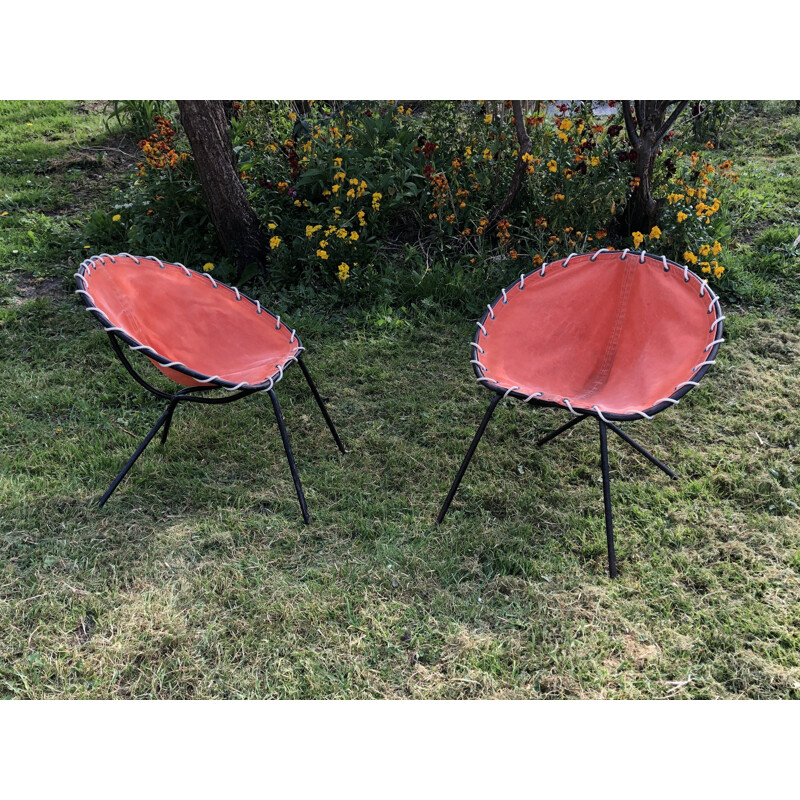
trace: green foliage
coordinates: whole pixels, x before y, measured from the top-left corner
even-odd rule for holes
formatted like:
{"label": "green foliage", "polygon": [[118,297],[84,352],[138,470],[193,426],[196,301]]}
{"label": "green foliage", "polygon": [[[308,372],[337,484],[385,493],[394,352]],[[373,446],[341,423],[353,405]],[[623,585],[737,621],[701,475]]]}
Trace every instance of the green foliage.
{"label": "green foliage", "polygon": [[156,117],[167,115],[174,112],[175,107],[173,102],[164,100],[113,100],[107,102],[105,107],[106,115],[105,120],[106,128],[110,129],[112,120],[121,128],[131,128],[136,135],[141,138],[147,137],[156,126]]}
{"label": "green foliage", "polygon": [[694,140],[697,145],[704,145],[709,141],[716,147],[721,146],[740,105],[740,101],[722,100],[710,100],[708,101],[699,101],[693,105],[690,111],[690,116]]}

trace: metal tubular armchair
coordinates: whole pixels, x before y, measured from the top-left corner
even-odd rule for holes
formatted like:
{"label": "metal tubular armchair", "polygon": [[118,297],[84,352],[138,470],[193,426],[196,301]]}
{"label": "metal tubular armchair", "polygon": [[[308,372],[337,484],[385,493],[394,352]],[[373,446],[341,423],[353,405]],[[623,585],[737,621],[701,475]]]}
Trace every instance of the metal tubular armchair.
{"label": "metal tubular armchair", "polygon": [[[107,332],[113,349],[132,377],[148,391],[169,402],[167,407],[100,499],[102,507],[160,429],[162,445],[167,440],[174,412],[179,403],[225,404],[261,391],[270,397],[305,523],[310,521],[304,494],[274,387],[290,364],[297,361],[341,453],[346,452],[320,395],[301,356],[304,349],[296,333],[265,308],[236,289],[178,263],[164,262],[154,256],[140,257],[123,253],[113,256],[104,254],[86,259],[76,274],[77,292],[87,308]],[[120,344],[147,357],[164,375],[184,387],[175,392],[167,392],[152,385],[136,370]],[[229,396],[204,396],[200,394],[218,389],[228,390]]]}
{"label": "metal tubular armchair", "polygon": [[673,479],[678,476],[617,426],[617,422],[647,418],[675,404],[696,385],[715,360],[722,339],[722,314],[719,300],[700,276],[662,256],[629,251],[615,252],[604,249],[545,264],[502,290],[478,323],[471,347],[475,378],[494,394],[436,520],[443,520],[499,400],[511,396],[533,405],[566,408],[574,417],[538,442],[540,446],[589,417],[598,420],[606,532],[610,577],[617,575],[608,460],[607,430],[611,430]]}

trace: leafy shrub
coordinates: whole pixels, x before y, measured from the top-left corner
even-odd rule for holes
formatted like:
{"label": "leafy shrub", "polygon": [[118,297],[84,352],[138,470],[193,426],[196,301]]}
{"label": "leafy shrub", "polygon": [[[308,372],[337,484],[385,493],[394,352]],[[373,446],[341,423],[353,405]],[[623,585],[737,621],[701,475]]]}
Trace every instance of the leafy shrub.
{"label": "leafy shrub", "polygon": [[[634,175],[635,159],[619,116],[596,116],[591,103],[536,108],[524,121],[532,146],[523,159],[525,174],[517,197],[502,216],[497,213],[521,156],[511,105],[476,102],[428,102],[422,112],[391,102],[308,103],[301,111],[285,102],[236,102],[231,131],[243,182],[267,236],[269,255],[267,278],[271,290],[323,295],[336,304],[411,305],[421,301],[472,309],[486,292],[546,262],[577,252],[607,248],[646,248],[695,267],[714,281],[724,273],[723,245],[730,233],[722,210],[726,186],[737,179],[728,161],[713,163],[714,144],[698,151],[669,135],[657,157],[652,189],[661,206],[661,223],[651,230],[621,237],[617,221],[638,185]],[[230,280],[233,272],[219,251],[192,160],[173,125],[159,115],[154,132],[140,142],[144,157],[132,186],[107,217],[99,214],[89,222],[94,235],[111,240],[122,232],[112,225],[118,215],[128,249],[196,265],[211,262],[221,280]]]}

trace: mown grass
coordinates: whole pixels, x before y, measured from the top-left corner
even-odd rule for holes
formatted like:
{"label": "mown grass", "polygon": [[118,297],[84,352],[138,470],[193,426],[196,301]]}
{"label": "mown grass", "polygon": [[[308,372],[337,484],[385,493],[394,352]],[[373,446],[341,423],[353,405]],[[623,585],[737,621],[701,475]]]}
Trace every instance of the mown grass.
{"label": "mown grass", "polygon": [[[490,396],[473,381],[467,358],[474,321],[443,313],[380,329],[366,319],[344,322],[306,316],[301,329],[311,368],[349,452],[339,455],[298,369],[289,370],[278,391],[312,515],[312,525],[303,525],[270,404],[261,396],[220,408],[179,408],[167,446],[152,444],[103,510],[96,500],[162,409],[161,404],[130,381],[99,330],[71,294],[73,264],[32,259],[30,269],[55,277],[43,285],[4,265],[5,292],[0,295],[0,631],[0,695],[7,697],[314,698],[666,698],[800,698],[800,463],[800,338],[795,307],[779,290],[798,263],[788,255],[781,273],[767,272],[769,291],[760,301],[726,303],[726,343],[708,377],[673,410],[625,428],[681,475],[673,482],[617,439],[609,442],[620,578],[608,579],[596,427],[586,422],[541,449],[532,444],[567,415],[502,402],[443,525],[433,521]],[[753,151],[738,168],[755,192],[768,190],[748,170],[763,154]],[[796,211],[757,229],[760,236],[799,222]]]}

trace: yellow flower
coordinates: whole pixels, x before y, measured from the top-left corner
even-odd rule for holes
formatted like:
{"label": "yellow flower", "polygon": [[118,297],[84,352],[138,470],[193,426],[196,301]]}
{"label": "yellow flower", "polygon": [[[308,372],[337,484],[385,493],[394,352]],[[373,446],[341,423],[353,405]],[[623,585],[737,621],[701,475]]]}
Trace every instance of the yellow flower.
{"label": "yellow flower", "polygon": [[590,160],[590,165],[593,167],[598,166],[600,163],[600,158],[596,156],[592,156]]}
{"label": "yellow flower", "polygon": [[[714,267],[713,271],[714,277],[718,279],[721,277],[725,270],[725,268],[721,266],[718,265]],[[716,262],[711,262],[714,263]]]}
{"label": "yellow flower", "polygon": [[336,158],[335,157],[333,163],[335,168],[341,168],[342,164],[342,160],[341,156]]}
{"label": "yellow flower", "polygon": [[554,200],[557,201],[562,201],[566,198],[565,197],[564,195],[560,193],[556,193],[555,195],[554,193]]}
{"label": "yellow flower", "polygon": [[638,231],[632,232],[632,235],[634,248],[638,248],[643,241],[644,237],[642,233]]}
{"label": "yellow flower", "polygon": [[699,247],[699,255],[702,256],[707,256],[710,254],[711,250],[710,246],[707,244],[705,244]]}
{"label": "yellow flower", "polygon": [[683,255],[684,260],[693,265],[697,264],[698,259],[696,255],[691,251],[685,251]]}
{"label": "yellow flower", "polygon": [[269,222],[268,225],[269,230],[273,230],[277,228],[277,224],[273,222]]}
{"label": "yellow flower", "polygon": [[660,238],[662,232],[661,231],[657,226],[654,226],[651,230],[649,236],[650,239],[656,239]]}
{"label": "yellow flower", "polygon": [[721,244],[717,241],[715,241],[713,246],[712,249],[712,254],[717,255],[721,252],[722,248]]}
{"label": "yellow flower", "polygon": [[485,124],[491,124],[492,120],[492,114],[488,113],[484,115],[484,120]]}
{"label": "yellow flower", "polygon": [[678,223],[680,223],[684,221],[688,218],[687,214],[681,211],[679,211],[677,215],[677,219]]}
{"label": "yellow flower", "polygon": [[117,222],[121,220],[121,215],[119,214],[117,214],[113,216],[112,219],[113,222]]}
{"label": "yellow flower", "polygon": [[341,188],[339,184],[333,184],[331,188],[331,192],[335,194],[336,193],[338,192],[340,188]]}
{"label": "yellow flower", "polygon": [[350,240],[354,242],[358,240],[359,239],[359,235],[356,231],[352,231],[350,234]]}
{"label": "yellow flower", "polygon": [[344,262],[341,262],[338,268],[338,277],[341,282],[343,282],[348,278],[349,274],[350,268],[348,264]]}
{"label": "yellow flower", "polygon": [[561,130],[566,131],[570,131],[573,126],[573,124],[571,120],[567,119],[563,119],[561,122]]}
{"label": "yellow flower", "polygon": [[203,272],[209,272],[213,271],[214,267],[213,263],[207,262],[209,263],[204,264],[202,268]]}
{"label": "yellow flower", "polygon": [[483,152],[482,156],[484,160],[492,160],[492,154],[490,149],[489,148],[485,148]]}
{"label": "yellow flower", "polygon": [[276,249],[281,243],[281,238],[277,236],[270,237],[269,245],[272,250]]}
{"label": "yellow flower", "polygon": [[548,161],[547,166],[549,171],[554,173],[558,171],[557,161],[553,160],[549,160],[551,161]]}
{"label": "yellow flower", "polygon": [[316,254],[319,258],[323,260],[327,260],[329,257],[328,253],[324,250],[318,250],[317,249]]}
{"label": "yellow flower", "polygon": [[341,214],[342,213],[340,208],[338,207],[334,207],[333,209],[335,218],[338,218]]}
{"label": "yellow flower", "polygon": [[346,239],[348,235],[347,229],[341,228],[336,231],[336,233],[337,237],[341,239]]}

